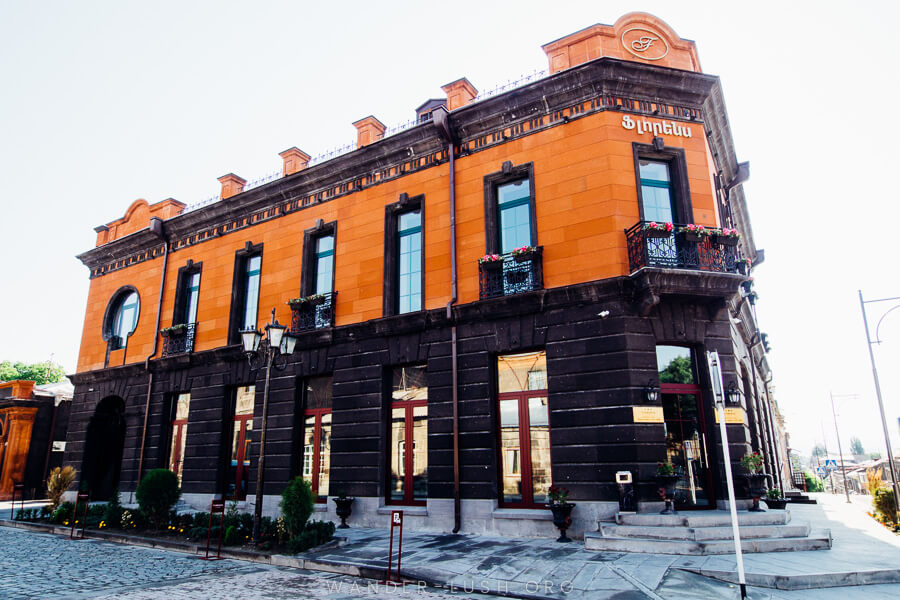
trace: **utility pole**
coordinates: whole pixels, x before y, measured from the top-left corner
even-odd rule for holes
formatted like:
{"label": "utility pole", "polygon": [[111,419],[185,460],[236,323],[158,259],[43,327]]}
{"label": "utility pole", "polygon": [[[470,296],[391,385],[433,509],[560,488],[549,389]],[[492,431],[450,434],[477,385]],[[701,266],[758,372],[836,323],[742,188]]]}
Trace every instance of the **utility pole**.
{"label": "utility pole", "polygon": [[847,485],[846,472],[844,465],[842,452],[838,430],[834,400],[834,396],[832,392],[830,392],[830,396],[836,436],[839,452],[840,461],[843,478],[844,489],[847,503],[851,502],[849,495],[849,489]]}

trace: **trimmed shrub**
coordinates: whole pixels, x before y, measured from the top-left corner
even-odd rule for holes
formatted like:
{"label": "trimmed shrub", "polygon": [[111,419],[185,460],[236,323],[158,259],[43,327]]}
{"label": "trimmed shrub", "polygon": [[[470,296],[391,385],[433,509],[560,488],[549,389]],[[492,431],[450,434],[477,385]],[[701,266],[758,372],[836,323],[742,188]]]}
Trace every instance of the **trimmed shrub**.
{"label": "trimmed shrub", "polygon": [[50,511],[53,512],[59,507],[62,496],[72,484],[76,476],[76,470],[72,467],[67,465],[61,468],[57,467],[51,471],[46,482],[47,488],[47,495],[50,502]]}
{"label": "trimmed shrub", "polygon": [[300,534],[290,539],[287,545],[288,553],[293,554],[305,551],[309,549],[325,543],[332,539],[335,529],[334,523],[327,521],[312,521],[307,523],[305,527]]}
{"label": "trimmed shrub", "polygon": [[301,477],[297,477],[287,485],[282,494],[282,499],[279,504],[287,531],[290,538],[294,538],[300,535],[314,508],[314,498],[310,483]]}
{"label": "trimmed shrub", "polygon": [[225,531],[223,544],[227,546],[232,545],[239,544],[241,540],[240,539],[237,529],[233,524],[227,527]]}
{"label": "trimmed shrub", "polygon": [[52,513],[50,517],[50,522],[56,524],[63,523],[70,520],[72,516],[74,508],[74,503],[70,502],[64,502],[54,511]]}
{"label": "trimmed shrub", "polygon": [[804,476],[806,483],[808,492],[822,492],[824,489],[824,485],[821,479],[809,471],[805,471]]}
{"label": "trimmed shrub", "polygon": [[110,501],[106,504],[103,519],[107,527],[116,528],[120,528],[123,509],[119,499],[119,491],[117,487],[113,492]]}
{"label": "trimmed shrub", "polygon": [[148,472],[138,486],[135,496],[141,510],[154,528],[158,530],[166,528],[172,507],[176,504],[181,495],[177,477],[173,472],[167,469],[153,469]]}
{"label": "trimmed shrub", "polygon": [[873,498],[873,505],[877,512],[882,517],[883,522],[894,523],[896,512],[896,503],[894,497],[893,490],[887,487],[883,487],[877,489]]}

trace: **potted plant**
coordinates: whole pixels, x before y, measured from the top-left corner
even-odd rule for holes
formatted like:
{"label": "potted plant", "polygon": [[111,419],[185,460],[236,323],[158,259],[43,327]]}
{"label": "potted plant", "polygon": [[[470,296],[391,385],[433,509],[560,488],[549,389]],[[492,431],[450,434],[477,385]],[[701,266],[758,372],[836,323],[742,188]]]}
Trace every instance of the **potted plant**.
{"label": "potted plant", "polygon": [[675,469],[670,461],[657,463],[656,480],[659,486],[659,492],[660,496],[665,502],[665,507],[659,514],[675,514],[678,512],[674,509],[673,504],[675,493],[675,489],[679,476],[675,473]]}
{"label": "potted plant", "polygon": [[177,324],[170,327],[160,329],[160,334],[165,337],[176,336],[186,331],[187,325],[185,324]]}
{"label": "potted plant", "polygon": [[486,270],[498,270],[502,268],[503,262],[503,256],[496,254],[487,254],[480,258],[478,260],[479,265]]}
{"label": "potted plant", "polygon": [[747,480],[749,493],[753,503],[749,510],[755,512],[761,512],[765,509],[760,508],[759,503],[760,498],[765,494],[768,475],[763,472],[763,456],[758,452],[751,452],[744,455],[741,459],[741,465],[748,473],[744,475]]}
{"label": "potted plant", "polygon": [[671,222],[659,223],[654,221],[644,224],[642,230],[647,238],[667,238],[674,230],[674,226]]}
{"label": "potted plant", "polygon": [[741,258],[736,261],[736,268],[742,275],[749,276],[752,266],[752,262],[750,258]]}
{"label": "potted plant", "polygon": [[341,520],[340,528],[349,528],[345,520],[350,517],[352,510],[351,506],[355,499],[352,497],[348,497],[342,492],[332,500],[336,503],[336,514]]}
{"label": "potted plant", "polygon": [[740,233],[736,229],[730,228],[723,228],[716,233],[715,242],[721,245],[728,246],[737,246],[741,237]]}
{"label": "potted plant", "polygon": [[572,541],[566,535],[566,530],[571,526],[572,520],[570,515],[575,505],[568,502],[569,491],[563,487],[551,485],[548,491],[548,498],[549,502],[546,506],[550,509],[553,515],[553,524],[560,530],[561,536],[555,541],[560,542],[568,542]]}
{"label": "potted plant", "polygon": [[680,227],[679,232],[685,241],[697,243],[702,242],[704,237],[712,234],[714,230],[711,230],[702,225],[690,224]]}
{"label": "potted plant", "polygon": [[767,491],[765,497],[765,502],[770,509],[775,509],[784,510],[789,499],[783,498],[780,490],[774,488]]}
{"label": "potted plant", "polygon": [[534,259],[534,257],[537,252],[537,248],[532,246],[523,246],[523,247],[514,249],[512,252],[515,261],[518,263],[529,261]]}

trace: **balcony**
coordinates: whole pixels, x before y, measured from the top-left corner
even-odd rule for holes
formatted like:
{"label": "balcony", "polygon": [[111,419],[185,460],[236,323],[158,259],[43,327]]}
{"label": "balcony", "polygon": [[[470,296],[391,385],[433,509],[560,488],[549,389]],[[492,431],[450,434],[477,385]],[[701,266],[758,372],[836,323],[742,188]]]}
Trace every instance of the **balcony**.
{"label": "balcony", "polygon": [[295,333],[332,327],[334,323],[334,315],[337,291],[324,294],[315,294],[289,302],[292,314],[291,323],[291,332]]}
{"label": "balcony", "polygon": [[684,225],[674,224],[674,232],[667,233],[643,229],[648,221],[641,221],[625,231],[629,261],[629,271],[632,273],[644,267],[652,267],[670,269],[682,269],[723,273],[738,273],[740,259],[736,239],[719,242],[717,236],[701,236],[699,241],[688,241],[684,234],[676,232]]}
{"label": "balcony", "polygon": [[193,351],[194,342],[196,327],[196,323],[184,324],[160,330],[160,334],[163,339],[162,357],[166,357],[183,354],[187,354]]}
{"label": "balcony", "polygon": [[499,260],[479,263],[480,299],[484,299],[511,295],[543,289],[542,266],[542,247],[537,246],[532,253],[517,254],[513,252],[501,255]]}

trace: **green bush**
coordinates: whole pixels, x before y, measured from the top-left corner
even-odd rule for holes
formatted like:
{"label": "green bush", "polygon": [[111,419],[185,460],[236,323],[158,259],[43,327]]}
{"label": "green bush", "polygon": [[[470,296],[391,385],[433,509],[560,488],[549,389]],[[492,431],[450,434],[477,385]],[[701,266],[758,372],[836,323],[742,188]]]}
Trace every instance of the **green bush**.
{"label": "green bush", "polygon": [[335,529],[334,523],[327,521],[313,521],[308,522],[300,534],[290,539],[287,545],[288,552],[291,554],[296,554],[325,543],[332,539]]}
{"label": "green bush", "polygon": [[820,492],[824,491],[824,485],[821,479],[809,471],[805,471],[804,476],[808,492]]}
{"label": "green bush", "polygon": [[74,507],[74,503],[70,502],[64,502],[50,515],[50,522],[57,524],[70,520]]}
{"label": "green bush", "polygon": [[135,495],[140,508],[155,529],[163,529],[168,525],[170,511],[180,497],[181,493],[176,475],[168,469],[154,469],[149,471],[139,484]]}
{"label": "green bush", "polygon": [[112,494],[110,501],[106,504],[103,519],[107,527],[116,528],[120,528],[123,509],[119,499],[119,492],[118,488],[115,488]]}
{"label": "green bush", "polygon": [[231,525],[226,528],[224,538],[224,546],[239,544],[241,540],[239,539],[237,528],[233,525]]}
{"label": "green bush", "polygon": [[310,483],[301,477],[297,477],[287,485],[282,495],[282,499],[279,505],[281,510],[285,525],[290,538],[294,538],[300,535],[314,508],[314,498]]}
{"label": "green bush", "polygon": [[873,505],[877,512],[882,518],[884,522],[892,523],[895,521],[896,509],[896,503],[894,497],[893,490],[887,487],[883,487],[876,490],[873,500]]}

